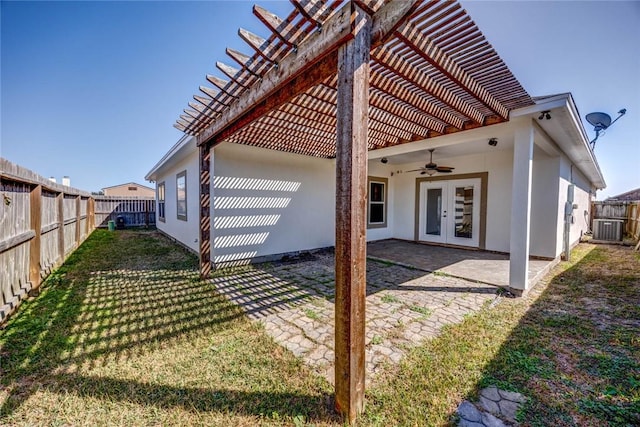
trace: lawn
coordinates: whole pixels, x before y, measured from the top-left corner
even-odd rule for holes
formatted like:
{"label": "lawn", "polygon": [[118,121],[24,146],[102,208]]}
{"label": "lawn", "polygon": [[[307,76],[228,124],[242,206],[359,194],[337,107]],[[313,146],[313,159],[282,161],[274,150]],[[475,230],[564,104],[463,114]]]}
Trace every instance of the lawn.
{"label": "lawn", "polygon": [[[341,425],[331,409],[332,386],[271,340],[260,326],[247,320],[236,307],[218,295],[211,284],[197,279],[197,258],[172,244],[155,232],[98,230],[47,280],[39,297],[25,303],[0,334],[0,425]],[[463,398],[473,399],[481,387],[491,384],[522,393],[530,399],[519,416],[523,425],[627,426],[640,424],[640,256],[626,247],[579,245],[571,263],[562,263],[527,298],[503,299],[411,351],[398,367],[389,366],[367,390],[367,407],[358,425],[446,425],[455,423],[454,409]]]}

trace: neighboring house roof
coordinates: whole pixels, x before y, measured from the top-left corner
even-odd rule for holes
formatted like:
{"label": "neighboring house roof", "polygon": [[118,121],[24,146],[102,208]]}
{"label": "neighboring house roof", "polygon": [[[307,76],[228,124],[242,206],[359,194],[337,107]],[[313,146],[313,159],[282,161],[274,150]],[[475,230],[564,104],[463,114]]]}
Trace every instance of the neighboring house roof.
{"label": "neighboring house roof", "polygon": [[618,195],[607,198],[605,201],[640,201],[640,188],[635,189]]}
{"label": "neighboring house roof", "polygon": [[131,186],[133,185],[147,189],[151,191],[155,191],[155,189],[144,185],[133,182],[128,182],[130,183],[125,183],[107,187],[102,188],[103,191],[106,190],[110,189],[115,188],[126,186]]}

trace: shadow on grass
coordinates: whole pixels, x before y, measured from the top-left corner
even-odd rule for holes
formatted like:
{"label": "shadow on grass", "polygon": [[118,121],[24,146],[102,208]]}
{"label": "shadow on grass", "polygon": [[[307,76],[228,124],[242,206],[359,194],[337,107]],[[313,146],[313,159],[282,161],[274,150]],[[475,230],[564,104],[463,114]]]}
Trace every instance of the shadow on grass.
{"label": "shadow on grass", "polygon": [[576,425],[621,426],[640,425],[640,341],[638,333],[640,329],[640,257],[627,248],[599,246],[590,248],[582,259],[552,279],[544,291],[532,305],[500,348],[497,354],[486,367],[477,389],[490,385],[522,393],[530,399],[518,416],[523,423],[534,426],[571,426]]}
{"label": "shadow on grass", "polygon": [[[189,342],[237,327],[242,315],[241,311],[216,292],[212,284],[198,279],[196,258],[155,233],[143,232],[111,232],[97,229],[66,262],[48,278],[39,297],[24,304],[18,314],[11,319],[0,337],[0,385],[9,393],[0,408],[0,420],[14,414],[38,389],[57,393],[125,401],[164,408],[183,407],[206,411],[218,411],[254,415],[276,412],[285,415],[305,414],[312,408],[326,407],[326,396],[321,393],[311,394],[261,391],[259,386],[247,392],[204,387],[196,388],[173,386],[91,374],[92,370],[140,357],[178,342]],[[139,372],[143,378],[149,373]]]}

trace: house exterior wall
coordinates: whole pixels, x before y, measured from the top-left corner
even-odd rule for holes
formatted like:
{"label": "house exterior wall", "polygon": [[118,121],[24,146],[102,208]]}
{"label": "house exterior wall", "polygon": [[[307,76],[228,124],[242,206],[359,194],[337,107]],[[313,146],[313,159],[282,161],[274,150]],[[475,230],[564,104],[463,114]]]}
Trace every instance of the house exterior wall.
{"label": "house exterior wall", "polygon": [[333,246],[335,239],[335,161],[291,154],[231,143],[223,143],[213,149],[213,177],[212,259],[215,263],[231,264],[246,259]]}
{"label": "house exterior wall", "polygon": [[[509,233],[511,198],[512,159],[513,155],[512,150],[497,150],[485,153],[455,157],[450,159],[438,158],[438,163],[455,165],[455,171],[451,175],[451,179],[456,179],[456,175],[471,173],[488,172],[487,207],[486,238],[486,250],[509,252]],[[393,207],[394,214],[393,231],[394,237],[407,240],[415,240],[415,217],[416,179],[422,176],[418,172],[397,174],[390,178],[394,190]],[[424,164],[424,158],[416,162],[397,166],[397,170],[409,170],[418,168]]]}
{"label": "house exterior wall", "polygon": [[[109,196],[127,196],[150,197],[155,197],[155,190],[138,184],[132,183],[124,184],[103,189],[104,195]],[[131,188],[136,188],[136,190],[132,190]]]}
{"label": "house exterior wall", "polygon": [[[199,252],[199,177],[198,154],[197,150],[192,150],[187,156],[174,163],[168,163],[166,167],[159,171],[156,181],[156,190],[158,185],[164,182],[165,186],[165,220],[157,218],[156,223],[158,229],[174,238],[194,251]],[[187,206],[187,221],[177,218],[177,198],[176,185],[177,175],[186,170]],[[156,212],[160,211],[156,207]]]}
{"label": "house exterior wall", "polygon": [[534,154],[532,174],[530,240],[530,255],[547,258],[555,258],[560,254],[557,250],[557,244],[562,242],[562,227],[559,235],[557,228],[551,225],[562,223],[563,206],[559,208],[558,203],[560,184],[559,172],[560,168],[560,158],[548,156],[540,150],[534,150]]}
{"label": "house exterior wall", "polygon": [[574,184],[574,199],[573,204],[577,205],[577,208],[573,210],[573,218],[570,229],[570,245],[572,246],[578,242],[583,233],[589,230],[589,215],[591,207],[591,185],[586,177],[563,155],[560,160],[560,184],[558,202],[558,209],[559,213],[558,218],[557,227],[559,239],[556,246],[556,250],[559,255],[563,250],[564,211],[568,193],[568,189],[571,184]]}

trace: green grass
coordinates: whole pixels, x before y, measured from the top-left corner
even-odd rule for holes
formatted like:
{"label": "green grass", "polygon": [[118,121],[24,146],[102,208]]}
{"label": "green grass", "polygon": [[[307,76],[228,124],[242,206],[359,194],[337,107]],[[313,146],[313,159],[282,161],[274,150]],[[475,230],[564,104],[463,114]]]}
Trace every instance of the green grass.
{"label": "green grass", "polygon": [[454,425],[455,409],[462,399],[475,399],[480,388],[492,385],[522,393],[529,399],[518,416],[524,426],[628,426],[640,424],[640,317],[637,310],[640,303],[640,266],[637,256],[627,248],[581,245],[574,253],[572,263],[562,263],[527,298],[505,299],[495,307],[484,309],[476,315],[466,317],[462,323],[446,328],[440,336],[411,351],[396,370],[389,370],[367,394],[367,409],[359,425]]}
{"label": "green grass", "polygon": [[[215,292],[212,285],[197,278],[197,259],[153,232],[110,232],[98,229],[46,282],[39,297],[25,303],[0,334],[0,425],[295,425],[341,425],[331,408],[332,386],[267,336],[262,327],[247,320],[237,308]],[[388,366],[367,386],[366,408],[357,425],[453,425],[455,409],[462,399],[475,399],[480,388],[491,385],[523,393],[529,399],[519,415],[524,426],[623,426],[640,424],[640,313],[640,259],[637,254],[620,247],[581,245],[573,255],[573,262],[560,264],[527,298],[506,299],[444,329],[442,334],[409,351],[399,366]],[[431,310],[416,305],[408,306],[389,294],[380,298],[428,317]],[[218,277],[255,268],[246,267],[213,273]],[[371,344],[382,344],[388,337],[374,336]],[[305,314],[312,319],[318,313],[310,307]]]}
{"label": "green grass", "polygon": [[381,301],[384,303],[401,303],[401,300],[397,297],[391,294],[387,293],[381,297]]}
{"label": "green grass", "polygon": [[211,284],[198,280],[197,259],[153,232],[110,232],[98,229],[46,282],[39,298],[25,303],[0,334],[0,425],[277,425],[310,422],[321,426],[338,422],[327,401],[332,390],[325,380],[314,374],[289,353],[278,346],[257,326],[246,320],[237,308],[215,292]]}

